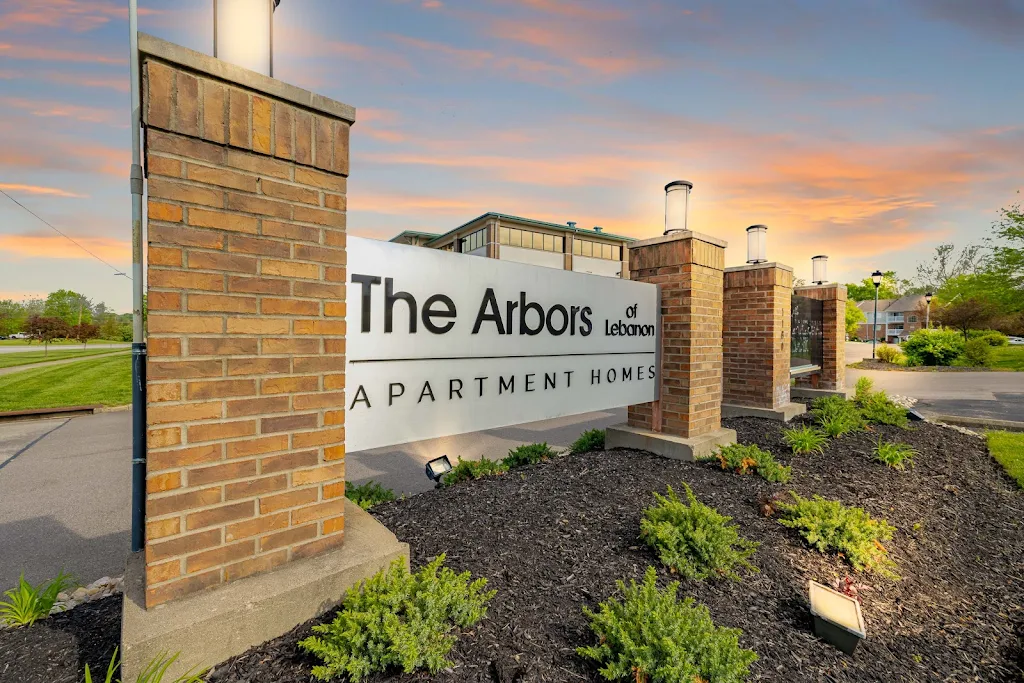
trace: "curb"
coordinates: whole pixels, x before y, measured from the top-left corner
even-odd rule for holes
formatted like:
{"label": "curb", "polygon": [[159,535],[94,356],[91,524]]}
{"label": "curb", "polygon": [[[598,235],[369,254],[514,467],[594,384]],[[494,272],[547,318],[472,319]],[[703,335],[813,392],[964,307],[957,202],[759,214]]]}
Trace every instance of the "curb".
{"label": "curb", "polygon": [[45,419],[73,417],[85,415],[91,415],[103,409],[102,405],[90,405],[88,406],[76,406],[56,408],[37,409],[5,412],[0,412],[0,423]]}
{"label": "curb", "polygon": [[976,418],[959,416],[932,414],[928,414],[929,421],[938,422],[970,428],[976,428],[1005,431],[1024,432],[1024,422],[983,418]]}

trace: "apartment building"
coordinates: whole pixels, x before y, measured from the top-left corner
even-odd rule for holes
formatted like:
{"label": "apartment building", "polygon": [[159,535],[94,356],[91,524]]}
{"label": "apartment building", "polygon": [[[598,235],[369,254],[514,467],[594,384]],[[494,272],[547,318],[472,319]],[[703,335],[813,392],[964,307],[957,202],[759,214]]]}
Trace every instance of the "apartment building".
{"label": "apartment building", "polygon": [[868,321],[860,323],[858,330],[858,338],[866,340],[871,340],[873,327],[877,340],[892,343],[898,343],[908,338],[911,333],[925,327],[925,317],[922,312],[926,304],[924,295],[909,295],[896,299],[879,299],[878,304],[878,319],[874,320],[875,303],[873,299],[859,302],[856,304],[865,314]]}
{"label": "apartment building", "polygon": [[398,243],[457,252],[497,259],[611,277],[629,278],[626,246],[633,238],[607,233],[600,226],[589,229],[579,228],[572,222],[563,225],[503,214],[490,212],[473,219],[443,234],[437,234],[406,230],[388,241]]}

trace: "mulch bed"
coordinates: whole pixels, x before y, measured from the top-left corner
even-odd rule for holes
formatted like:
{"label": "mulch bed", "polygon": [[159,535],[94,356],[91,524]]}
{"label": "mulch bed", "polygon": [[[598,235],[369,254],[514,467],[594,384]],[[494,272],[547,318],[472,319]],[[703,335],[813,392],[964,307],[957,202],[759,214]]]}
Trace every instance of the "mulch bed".
{"label": "mulch bed", "polygon": [[[499,477],[480,480],[378,506],[372,512],[412,548],[414,568],[445,552],[448,567],[486,577],[497,592],[484,622],[462,636],[450,656],[456,665],[433,679],[447,682],[596,681],[596,669],[575,655],[575,647],[593,640],[580,607],[593,606],[614,592],[616,579],[640,578],[648,565],[658,566],[657,557],[638,540],[638,521],[653,492],[686,481],[702,501],[733,517],[745,536],[762,544],[752,561],[762,570],[740,582],[684,582],[680,591],[707,605],[718,624],[744,629],[740,644],[758,652],[751,680],[787,682],[816,681],[1021,681],[1024,656],[1024,497],[989,455],[982,440],[926,423],[908,431],[884,427],[834,440],[824,456],[790,456],[781,439],[781,424],[743,417],[726,421],[744,443],[757,443],[793,467],[793,480],[785,487],[722,471],[713,465],[675,462],[632,450],[568,456]],[[853,573],[841,559],[810,551],[795,532],[760,514],[759,499],[786,488],[804,495],[817,493],[863,507],[898,527],[889,549],[903,579],[894,581],[860,573],[868,637],[852,658],[814,637],[806,596],[807,579],[829,582]],[[261,682],[308,683],[313,659],[297,650],[296,642],[310,634],[312,622],[217,666],[209,680],[221,683]],[[40,637],[0,632],[0,681],[75,681],[66,667],[60,676],[22,667],[19,677],[6,678],[2,669],[14,647],[14,664],[46,661],[25,648],[45,648],[64,660],[108,658],[116,635],[101,643],[54,628],[55,619],[70,617],[78,609],[23,632],[47,629]],[[909,443],[919,451],[915,469],[900,473],[870,460],[871,449],[880,436]],[[424,681],[428,674],[398,675],[373,681]],[[55,633],[67,639],[64,646],[45,643]],[[75,655],[73,638],[82,638]],[[672,579],[659,567],[663,582]]]}
{"label": "mulch bed", "polygon": [[907,372],[1002,372],[1013,371],[1007,368],[989,367],[934,366],[906,366],[889,363],[874,359],[865,359],[848,365],[853,369]]}

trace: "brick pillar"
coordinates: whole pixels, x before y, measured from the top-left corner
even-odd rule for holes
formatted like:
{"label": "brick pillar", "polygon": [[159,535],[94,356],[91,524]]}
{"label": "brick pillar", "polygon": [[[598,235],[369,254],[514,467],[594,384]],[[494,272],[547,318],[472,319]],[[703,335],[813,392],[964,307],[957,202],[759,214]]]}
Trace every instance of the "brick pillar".
{"label": "brick pillar", "polygon": [[148,201],[148,442],[145,567],[145,603],[148,608],[342,545],[344,534],[344,438],[346,227],[346,188],[349,165],[349,129],[355,113],[351,107],[150,38],[159,55],[143,54],[143,108]]}
{"label": "brick pillar", "polygon": [[791,314],[793,273],[791,267],[775,263],[765,263],[726,268],[724,278],[724,330],[723,413],[728,416],[750,415],[787,421],[797,414],[805,412],[805,406],[790,401]]}
{"label": "brick pillar", "polygon": [[629,275],[631,279],[660,285],[662,303],[660,377],[660,401],[628,407],[628,424],[608,430],[608,447],[637,447],[670,457],[688,459],[708,453],[717,445],[735,442],[735,431],[721,428],[723,299],[724,241],[694,232],[682,232],[629,244]]}
{"label": "brick pillar", "polygon": [[822,371],[813,375],[798,378],[797,387],[826,390],[830,392],[845,392],[845,309],[847,298],[846,286],[832,283],[819,286],[798,287],[793,294],[823,301],[823,356]]}

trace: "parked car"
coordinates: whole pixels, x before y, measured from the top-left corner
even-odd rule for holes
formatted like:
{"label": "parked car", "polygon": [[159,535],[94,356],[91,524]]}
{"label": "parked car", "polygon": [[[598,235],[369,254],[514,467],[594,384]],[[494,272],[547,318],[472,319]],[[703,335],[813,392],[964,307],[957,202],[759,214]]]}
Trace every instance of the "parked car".
{"label": "parked car", "polygon": [[11,334],[10,339],[29,339],[30,337],[28,334],[24,333],[16,333],[12,335]]}
{"label": "parked car", "polygon": [[1008,339],[1008,343],[1011,345],[1024,345],[1024,337],[1018,337],[1010,336]]}

